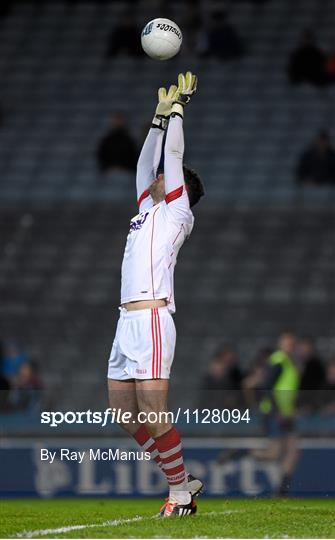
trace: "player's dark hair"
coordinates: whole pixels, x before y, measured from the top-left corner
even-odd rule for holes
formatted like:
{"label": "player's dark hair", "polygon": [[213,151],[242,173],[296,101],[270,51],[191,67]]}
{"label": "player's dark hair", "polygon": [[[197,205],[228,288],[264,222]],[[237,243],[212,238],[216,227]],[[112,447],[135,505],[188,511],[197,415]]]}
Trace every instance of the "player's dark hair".
{"label": "player's dark hair", "polygon": [[201,180],[197,173],[192,169],[188,168],[187,166],[183,165],[184,178],[187,189],[189,199],[190,203],[190,207],[194,206],[200,199],[205,193],[203,185]]}

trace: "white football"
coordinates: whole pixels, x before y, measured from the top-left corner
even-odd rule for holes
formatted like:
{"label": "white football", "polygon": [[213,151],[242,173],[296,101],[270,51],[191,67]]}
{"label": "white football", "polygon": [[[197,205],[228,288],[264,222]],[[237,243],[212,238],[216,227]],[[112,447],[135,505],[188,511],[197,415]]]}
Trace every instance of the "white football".
{"label": "white football", "polygon": [[170,20],[165,18],[156,18],[146,24],[141,33],[141,42],[143,50],[152,58],[158,60],[166,60],[172,58],[179,52],[182,42],[182,33],[177,24]]}

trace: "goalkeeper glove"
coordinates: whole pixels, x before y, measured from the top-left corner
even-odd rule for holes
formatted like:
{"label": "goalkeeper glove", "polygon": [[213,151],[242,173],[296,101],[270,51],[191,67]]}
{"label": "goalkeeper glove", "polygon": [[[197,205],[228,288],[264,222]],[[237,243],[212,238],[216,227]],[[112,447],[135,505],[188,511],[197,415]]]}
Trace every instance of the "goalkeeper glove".
{"label": "goalkeeper glove", "polygon": [[178,76],[178,87],[175,93],[172,107],[171,112],[172,115],[177,114],[183,118],[184,106],[189,103],[192,95],[196,92],[197,86],[197,76],[188,71],[185,75],[181,73]]}
{"label": "goalkeeper glove", "polygon": [[158,90],[158,103],[155,114],[152,124],[153,127],[157,127],[164,130],[166,129],[171,112],[172,106],[176,95],[177,89],[177,85],[171,85],[168,91],[163,87]]}

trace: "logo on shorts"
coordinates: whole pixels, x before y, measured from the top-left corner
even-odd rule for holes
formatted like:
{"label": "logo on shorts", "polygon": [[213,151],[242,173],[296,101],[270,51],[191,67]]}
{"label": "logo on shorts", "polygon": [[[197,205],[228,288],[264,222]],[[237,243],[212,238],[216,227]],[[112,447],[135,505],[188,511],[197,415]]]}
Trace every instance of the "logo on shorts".
{"label": "logo on shorts", "polygon": [[136,371],[135,369],[136,373],[140,374],[144,374],[148,372],[147,371],[146,369],[136,369]]}

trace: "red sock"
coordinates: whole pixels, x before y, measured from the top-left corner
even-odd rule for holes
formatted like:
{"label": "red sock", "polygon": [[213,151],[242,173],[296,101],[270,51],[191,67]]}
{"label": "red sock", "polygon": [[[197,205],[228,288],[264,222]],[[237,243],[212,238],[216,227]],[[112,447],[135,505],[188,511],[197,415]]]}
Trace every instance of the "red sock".
{"label": "red sock", "polygon": [[151,459],[155,460],[159,467],[162,467],[162,461],[160,457],[158,449],[155,441],[150,435],[145,425],[143,423],[135,434],[134,437],[138,444],[142,447],[143,451],[151,453]]}
{"label": "red sock", "polygon": [[186,475],[181,446],[181,440],[178,432],[174,426],[169,431],[160,436],[155,439],[156,443],[162,462],[164,472],[169,485],[174,487],[175,490],[178,485],[186,483]]}

